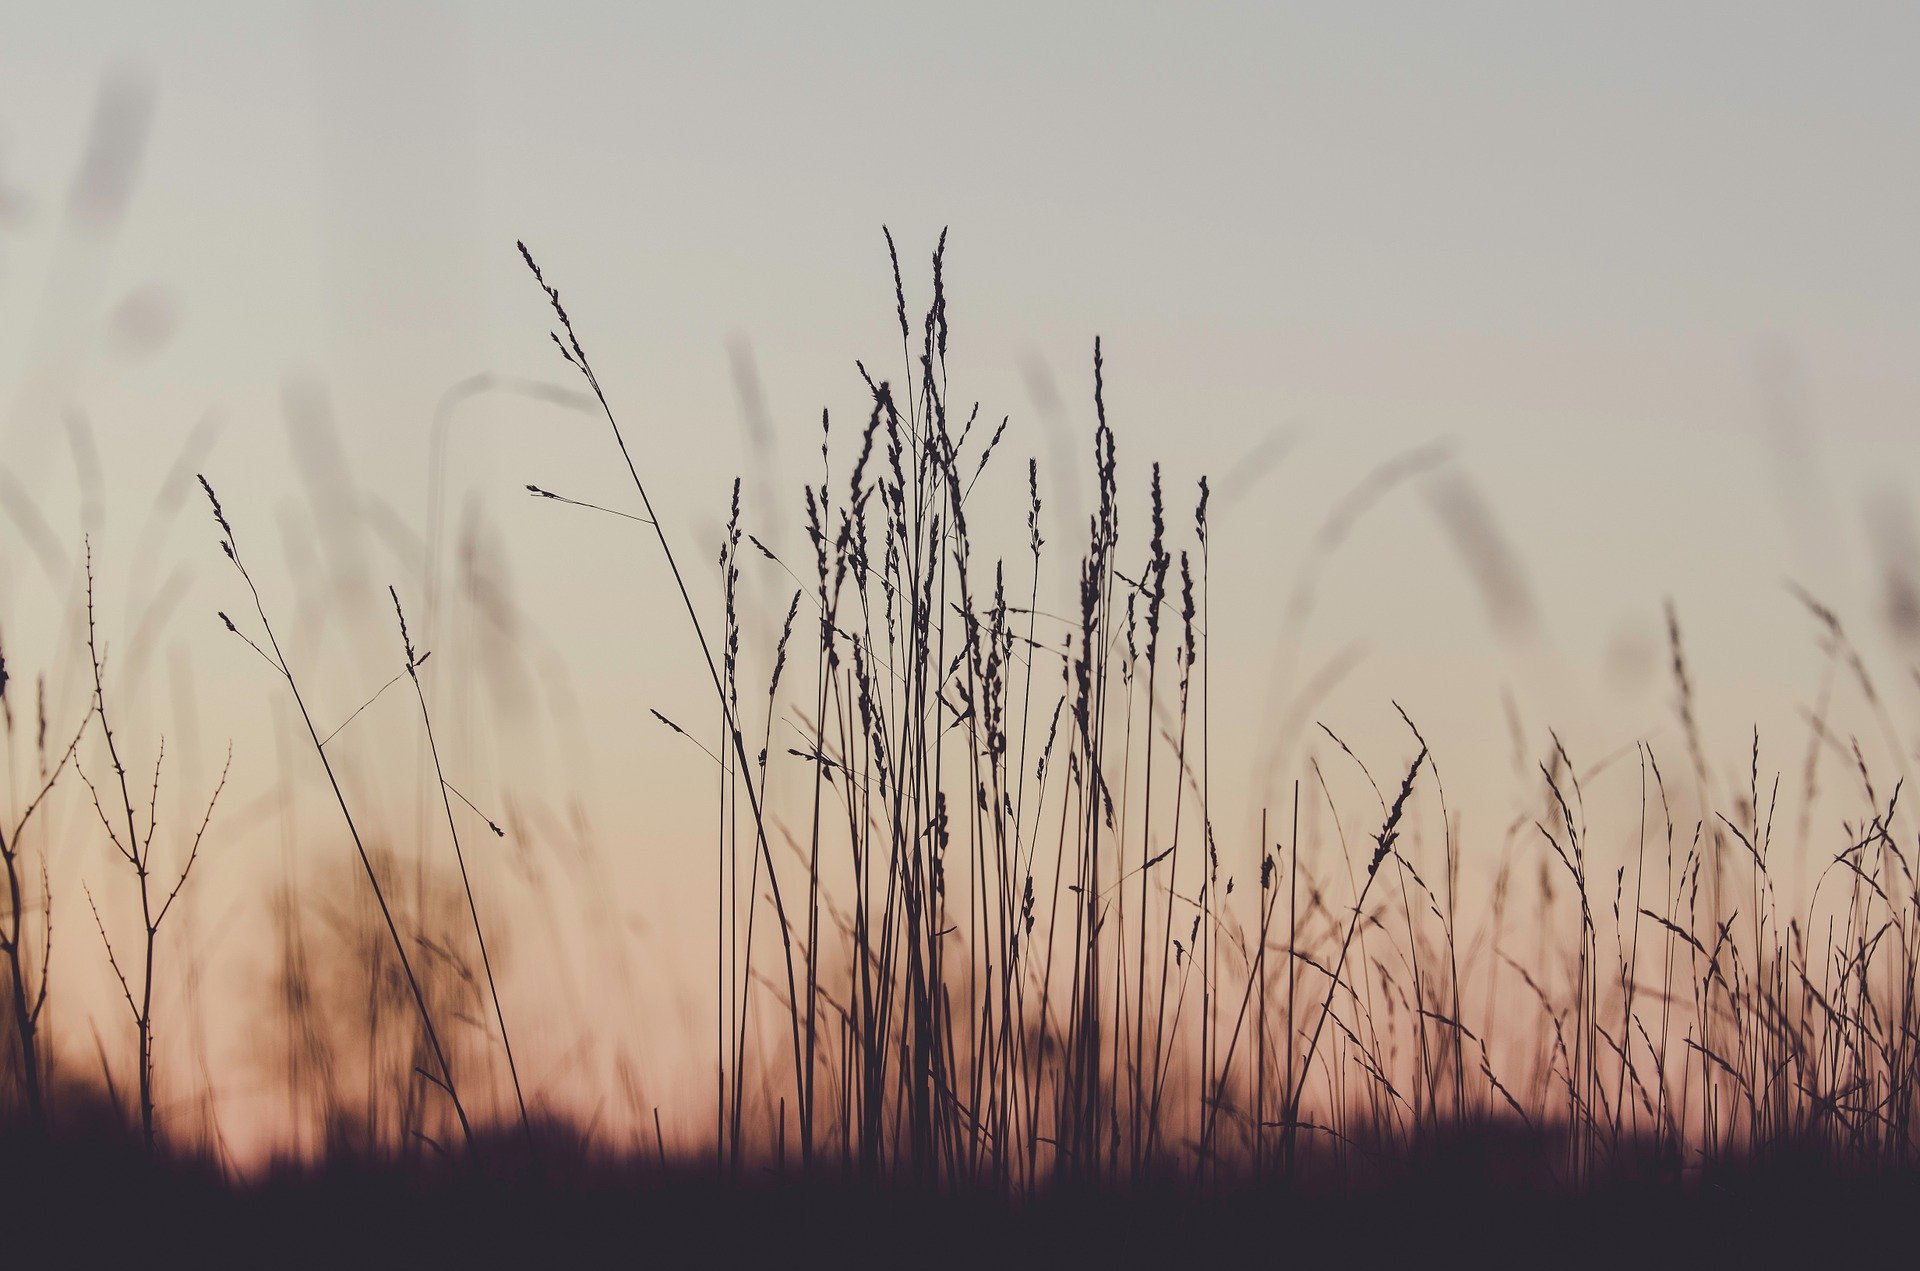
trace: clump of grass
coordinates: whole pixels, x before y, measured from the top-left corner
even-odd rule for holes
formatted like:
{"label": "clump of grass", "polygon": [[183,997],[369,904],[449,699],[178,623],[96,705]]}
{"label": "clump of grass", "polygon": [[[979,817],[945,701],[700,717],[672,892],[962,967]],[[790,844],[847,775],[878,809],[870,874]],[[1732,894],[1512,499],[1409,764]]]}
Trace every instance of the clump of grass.
{"label": "clump of grass", "polygon": [[[36,711],[40,726],[35,730],[38,759],[37,779],[24,803],[0,832],[0,869],[4,869],[7,887],[4,930],[0,930],[0,954],[6,958],[7,992],[16,1053],[12,1071],[33,1133],[43,1138],[49,1129],[44,1083],[45,1060],[40,1042],[40,1024],[47,1004],[52,940],[52,904],[44,851],[40,858],[40,883],[37,907],[26,878],[25,835],[75,758],[94,716],[87,711],[66,747],[49,764],[45,728],[45,680],[41,680]],[[0,723],[4,724],[11,773],[17,739],[14,700],[9,694],[10,677],[3,649],[0,649]],[[40,936],[37,961],[28,923],[36,906],[39,910]]]}
{"label": "clump of grass", "polygon": [[[1081,472],[1047,477],[1092,484],[1091,513],[1067,545],[1041,534],[1048,494],[1037,458],[1025,463],[1026,534],[985,510],[1019,427],[955,393],[944,235],[930,256],[931,292],[916,318],[891,234],[887,238],[900,364],[887,374],[856,362],[858,410],[820,419],[820,464],[793,494],[806,545],[790,560],[735,481],[707,581],[650,497],[651,461],[619,419],[557,289],[520,249],[556,321],[552,342],[599,409],[633,492],[624,508],[526,487],[544,505],[622,518],[666,564],[713,692],[708,719],[655,717],[713,764],[714,1022],[710,1143],[628,1089],[637,1152],[653,1180],[704,1162],[732,1186],[761,1171],[1022,1198],[1056,1187],[1376,1180],[1479,1141],[1573,1185],[1811,1156],[1833,1166],[1910,1169],[1919,1155],[1920,901],[1902,758],[1890,783],[1869,756],[1898,746],[1892,711],[1833,612],[1806,595],[1829,661],[1800,768],[1797,844],[1818,866],[1804,897],[1791,890],[1773,827],[1794,798],[1768,770],[1779,742],[1751,733],[1730,776],[1719,768],[1698,692],[1712,662],[1683,652],[1677,607],[1665,613],[1685,778],[1671,788],[1652,740],[1588,764],[1555,733],[1515,737],[1526,789],[1505,836],[1461,830],[1434,749],[1407,711],[1388,782],[1328,726],[1287,742],[1293,761],[1252,781],[1293,797],[1239,825],[1215,804],[1212,723],[1213,547],[1242,528],[1202,477],[1186,503],[1170,467],[1123,458],[1116,426],[1129,407],[1099,339],[1089,365],[1090,437]],[[201,478],[226,554],[252,601],[251,620],[222,619],[285,688],[334,797],[379,921],[342,927],[373,989],[362,1037],[320,1009],[295,894],[277,896],[292,1095],[318,1085],[332,1152],[394,1153],[430,1128],[411,1103],[443,1100],[462,1137],[441,1151],[468,1162],[492,1143],[461,1093],[505,1070],[523,1142],[536,1139],[537,1084],[515,1053],[493,951],[513,909],[481,916],[486,860],[461,834],[469,812],[503,834],[454,784],[398,587],[390,590],[403,664],[385,684],[411,683],[454,867],[437,920],[471,927],[480,976],[455,1006],[429,990],[467,968],[430,930],[425,882],[412,931],[372,812],[349,803],[335,763],[342,727],[322,736],[212,484]],[[112,776],[92,789],[95,819],[127,865],[144,921],[140,946],[107,945],[135,1030],[143,1145],[165,1145],[153,1084],[153,992],[167,968],[160,926],[198,859],[199,836],[164,878],[153,871],[160,765],[143,808],[126,764],[88,577],[90,708],[64,752],[49,746],[42,703],[29,785],[0,839],[9,897],[0,914],[17,1100],[46,1128],[48,890],[21,838],[97,738]],[[410,1019],[406,1116],[379,1121],[372,1060],[363,1137],[350,1141],[331,1057],[376,1039],[385,992]],[[1339,505],[1314,543],[1287,619],[1295,624],[1332,549],[1388,489],[1443,460],[1429,450],[1384,466]],[[1844,733],[1840,690],[1858,697],[1888,748]],[[1461,881],[1467,857],[1498,867],[1484,906]],[[489,1038],[480,1056],[449,1044],[455,1018]],[[0,661],[0,700],[13,764],[15,696]]]}
{"label": "clump of grass", "polygon": [[223,610],[219,615],[224,625],[277,673],[287,688],[326,777],[383,920],[419,1018],[420,1027],[437,1069],[433,1073],[420,1070],[423,1077],[446,1094],[468,1148],[474,1143],[473,1128],[460,1097],[452,1068],[380,877],[295,676],[285,658],[261,596],[238,547],[235,534],[212,484],[201,474],[199,481],[221,534],[221,548],[248,591],[266,643],[264,647],[246,634]]}
{"label": "clump of grass", "polygon": [[[119,985],[137,1034],[137,1093],[141,1138],[150,1155],[156,1148],[153,1039],[154,994],[160,930],[191,875],[231,768],[231,750],[170,889],[154,877],[153,847],[158,820],[164,740],[157,745],[144,829],[140,828],[138,811],[109,711],[105,668],[95,618],[95,594],[90,543],[86,555],[86,608],[87,642],[93,689],[92,714],[112,771],[111,812],[94,783],[81,769],[100,826],[114,850],[133,872],[141,919],[140,961],[134,965],[137,989],[120,963],[104,922],[89,892],[88,902],[110,966]],[[44,981],[36,1010],[44,1004]]]}
{"label": "clump of grass", "polygon": [[[1420,774],[1435,758],[1409,719],[1418,749],[1364,854],[1337,862],[1353,879],[1349,901],[1307,860],[1297,796],[1290,843],[1225,853],[1210,806],[1209,484],[1201,481],[1189,548],[1172,543],[1160,465],[1149,467],[1144,562],[1123,565],[1121,471],[1098,340],[1092,366],[1094,505],[1067,620],[1043,605],[1038,464],[1030,461],[1026,606],[1008,603],[1009,561],[989,555],[968,505],[1005,432],[950,399],[944,238],[931,257],[932,296],[916,332],[892,235],[887,237],[903,363],[895,380],[858,368],[871,408],[841,490],[824,431],[821,480],[800,491],[813,580],[800,589],[818,616],[814,679],[795,703],[779,699],[795,607],[777,643],[764,737],[784,713],[806,741],[784,752],[807,769],[798,864],[777,862],[766,839],[777,747],[750,761],[739,714],[741,518],[737,483],[719,556],[724,637],[712,652],[685,575],[672,571],[712,674],[721,723],[720,888],[718,1151],[733,1169],[753,1150],[742,1134],[756,999],[784,1014],[795,1062],[790,1085],[768,1084],[762,1112],[777,1145],[794,1110],[805,1169],[822,1154],[850,1174],[1033,1189],[1054,1178],[1141,1178],[1170,1168],[1210,1179],[1296,1165],[1307,1134],[1347,1165],[1501,1114],[1563,1139],[1570,1178],[1601,1172],[1651,1138],[1655,1155],[1686,1148],[1712,1155],[1799,1135],[1820,1105],[1784,1074],[1810,1070],[1809,977],[1786,974],[1803,931],[1753,914],[1740,929],[1717,881],[1700,907],[1701,863],[1724,878],[1723,850],[1675,862],[1669,810],[1668,905],[1649,909],[1643,833],[1629,905],[1625,864],[1612,872],[1614,969],[1603,969],[1600,880],[1590,859],[1584,780],[1557,737],[1538,766],[1544,808],[1534,825],[1578,905],[1565,994],[1550,984],[1551,957],[1515,964],[1503,952],[1506,869],[1482,932],[1464,949],[1458,902],[1462,852],[1434,769],[1442,855],[1437,862],[1408,853]],[[1494,1025],[1503,960],[1542,1006],[1548,1040],[1525,1084],[1500,1076],[1515,1049]],[[1748,844],[1754,902],[1771,902],[1756,753],[1745,811],[1705,836]],[[784,996],[760,997],[752,937],[763,888],[788,959]],[[1672,612],[1668,613],[1683,730],[1704,798],[1705,747]],[[727,810],[745,793],[756,843],[744,893]],[[558,295],[534,269],[566,335],[555,344],[606,404]],[[1643,915],[1666,938],[1661,991],[1642,984]],[[1701,955],[1688,1024],[1673,1019],[1676,958]],[[613,433],[655,535],[667,541],[617,424]],[[1247,911],[1235,898],[1234,860],[1251,860],[1260,880]],[[1881,957],[1890,922],[1843,964],[1857,970]],[[1487,962],[1481,1024],[1468,1018],[1475,959]],[[1893,904],[1885,880],[1842,853],[1874,899]],[[1550,948],[1554,879],[1542,873],[1542,952]],[[803,575],[749,533],[766,565],[799,583]],[[1317,761],[1310,764],[1339,837],[1339,813]],[[1300,977],[1324,979],[1302,1011]],[[1745,1101],[1745,1124],[1730,1121],[1729,1093]],[[804,892],[780,883],[786,869],[804,871]],[[1640,1007],[1659,1000],[1658,1037]],[[1286,960],[1279,1002],[1269,963]]]}

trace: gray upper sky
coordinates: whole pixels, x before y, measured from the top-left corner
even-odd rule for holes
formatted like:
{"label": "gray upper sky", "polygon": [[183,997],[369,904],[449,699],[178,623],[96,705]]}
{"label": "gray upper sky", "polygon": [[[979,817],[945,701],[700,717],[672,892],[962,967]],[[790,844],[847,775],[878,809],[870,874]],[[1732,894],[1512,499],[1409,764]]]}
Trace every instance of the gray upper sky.
{"label": "gray upper sky", "polygon": [[[1865,501],[1898,530],[1920,382],[1910,352],[1920,328],[1920,102],[1911,84],[1920,20],[1912,6],[1761,4],[1044,5],[200,4],[188,9],[78,3],[14,10],[0,40],[0,176],[10,193],[0,259],[6,462],[25,471],[58,458],[58,411],[82,399],[126,480],[173,451],[209,409],[228,421],[216,467],[280,471],[288,377],[324,386],[352,465],[409,522],[425,516],[426,421],[446,387],[478,371],[552,376],[543,320],[511,246],[525,236],[567,291],[599,363],[699,527],[743,457],[735,365],[750,357],[788,463],[801,462],[818,408],[859,409],[851,358],[887,358],[892,310],[879,226],[893,226],[921,295],[925,254],[942,224],[954,227],[949,273],[963,395],[1015,417],[1015,449],[1050,456],[1043,379],[1085,428],[1090,337],[1106,336],[1115,417],[1126,456],[1164,455],[1178,479],[1226,471],[1279,429],[1297,443],[1245,512],[1247,600],[1257,620],[1278,545],[1290,567],[1340,492],[1392,455],[1443,437],[1532,572],[1552,634],[1589,660],[1647,640],[1660,595],[1697,596],[1740,668],[1751,614],[1722,600],[1759,589],[1778,618],[1782,574],[1813,578],[1874,604]],[[1425,643],[1465,648],[1487,636],[1459,573],[1431,546],[1385,588],[1400,542],[1433,538],[1431,516],[1390,507],[1329,588],[1333,630],[1372,631],[1403,603],[1459,615]],[[454,449],[452,485],[508,505],[523,478],[594,488],[598,437],[488,406]],[[68,191],[102,85],[152,110],[136,184],[119,227],[75,235]],[[97,334],[130,293],[164,318],[165,348],[127,356]]]}

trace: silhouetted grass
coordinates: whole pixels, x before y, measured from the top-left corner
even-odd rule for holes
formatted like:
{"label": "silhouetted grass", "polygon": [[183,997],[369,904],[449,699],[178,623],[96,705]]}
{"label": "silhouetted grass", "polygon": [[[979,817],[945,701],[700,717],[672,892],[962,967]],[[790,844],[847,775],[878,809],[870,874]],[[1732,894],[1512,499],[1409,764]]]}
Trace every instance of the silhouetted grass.
{"label": "silhouetted grass", "polygon": [[[1836,675],[1849,675],[1890,745],[1890,783],[1832,723],[1827,698],[1812,712],[1796,852],[1826,853],[1809,894],[1791,911],[1777,886],[1779,787],[1757,730],[1737,780],[1710,763],[1676,605],[1666,616],[1685,779],[1646,741],[1584,769],[1555,734],[1534,747],[1537,776],[1503,843],[1465,837],[1447,806],[1442,761],[1404,710],[1404,745],[1373,766],[1324,724],[1296,769],[1255,778],[1290,795],[1250,832],[1222,822],[1213,803],[1212,543],[1226,531],[1203,478],[1186,504],[1150,464],[1138,535],[1096,339],[1091,366],[1093,504],[1068,595],[1052,596],[1038,462],[1028,460],[1025,544],[1011,549],[973,500],[1010,430],[950,396],[943,236],[917,331],[890,234],[901,365],[893,378],[857,364],[866,400],[850,435],[823,412],[819,468],[796,502],[810,559],[786,559],[748,522],[735,481],[719,548],[716,600],[647,495],[648,454],[635,449],[555,287],[520,249],[559,325],[553,344],[598,405],[636,502],[625,511],[526,486],[535,497],[639,523],[668,568],[711,689],[711,726],[654,716],[716,768],[711,1139],[669,1146],[658,1112],[624,1149],[546,1107],[516,1063],[483,917],[449,781],[412,636],[391,594],[459,889],[396,883],[395,832],[352,804],[333,759],[361,705],[323,736],[213,483],[200,481],[252,618],[226,623],[240,668],[287,694],[333,795],[373,908],[311,933],[290,889],[275,900],[286,1093],[321,1125],[318,1145],[291,1140],[265,1175],[245,1178],[168,1126],[154,1091],[153,998],[161,922],[198,858],[198,835],[168,884],[151,869],[160,761],[144,827],[109,718],[109,669],[86,604],[93,707],[65,752],[22,721],[0,670],[10,774],[32,773],[5,824],[7,1190],[45,1238],[103,1254],[195,1239],[218,1258],[544,1259],[599,1250],[697,1250],[709,1261],[796,1254],[796,1241],[840,1259],[912,1247],[911,1261],[1181,1258],[1238,1246],[1366,1260],[1420,1256],[1637,1256],[1656,1232],[1662,1254],[1782,1253],[1793,1241],[1865,1237],[1911,1197],[1919,1161],[1920,905],[1898,727],[1835,614],[1806,597]],[[127,1112],[102,1038],[99,1087],[53,1082],[44,1014],[54,903],[43,869],[55,842],[22,838],[44,802],[103,755],[114,777],[96,820],[133,872],[146,931],[136,976],[106,946],[135,1025],[137,1110]],[[1825,848],[1808,848],[1822,755],[1855,786]],[[789,598],[776,637],[759,642],[741,608],[747,570]],[[1498,851],[1499,875],[1483,911],[1461,906],[1462,858]],[[122,1221],[59,1234],[53,1216],[105,1189]],[[1321,760],[1357,771],[1378,807],[1341,807]],[[1336,542],[1402,464],[1342,503],[1319,541]],[[360,1015],[329,1008],[313,964],[320,939],[345,952],[323,961]],[[1501,550],[1454,490],[1462,550]],[[1497,558],[1481,578],[1509,618],[1526,608]],[[1604,817],[1631,799],[1633,823],[1590,821],[1587,789],[1605,782]],[[363,1051],[364,1096],[345,1091],[346,1050]],[[1514,879],[1537,879],[1531,920],[1519,919]],[[496,1036],[514,1104],[492,1099]],[[484,1043],[465,1053],[447,1039],[457,1018]],[[472,933],[475,970],[437,911]]]}

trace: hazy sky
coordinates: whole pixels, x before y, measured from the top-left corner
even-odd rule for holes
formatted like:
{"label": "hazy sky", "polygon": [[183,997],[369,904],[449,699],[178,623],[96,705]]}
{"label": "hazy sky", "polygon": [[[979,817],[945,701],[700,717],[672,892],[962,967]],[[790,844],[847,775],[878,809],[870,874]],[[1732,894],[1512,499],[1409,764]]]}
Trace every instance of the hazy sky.
{"label": "hazy sky", "polygon": [[[564,291],[603,379],[641,437],[664,514],[707,555],[729,478],[747,462],[738,368],[751,365],[778,440],[770,487],[787,522],[824,405],[851,427],[863,408],[854,357],[890,375],[898,359],[882,223],[899,239],[914,301],[925,303],[927,252],[946,225],[956,396],[1011,419],[1008,446],[1059,468],[1086,453],[1092,336],[1103,335],[1124,479],[1139,509],[1148,457],[1163,457],[1183,508],[1201,471],[1219,479],[1278,435],[1291,441],[1280,464],[1220,511],[1218,655],[1268,689],[1223,708],[1254,729],[1313,666],[1358,640],[1368,659],[1325,708],[1364,735],[1392,736],[1391,694],[1467,743],[1500,729],[1504,686],[1529,702],[1530,724],[1585,727],[1604,750],[1670,723],[1661,671],[1661,598],[1674,596],[1693,634],[1703,696],[1737,740],[1755,717],[1788,727],[1819,666],[1811,632],[1780,583],[1794,577],[1839,605],[1879,653],[1906,651],[1883,621],[1887,562],[1912,567],[1920,322],[1920,9],[1904,4],[538,4],[15,4],[0,19],[0,469],[36,494],[63,543],[78,537],[65,419],[84,411],[105,455],[107,559],[135,558],[136,506],[203,419],[222,429],[204,465],[263,524],[295,488],[288,451],[327,459],[308,424],[330,412],[344,470],[412,533],[427,533],[430,420],[448,388],[477,373],[560,379],[543,309],[512,247],[525,237]],[[700,702],[684,632],[650,618],[651,558],[521,493],[527,480],[600,501],[623,498],[603,435],[581,416],[497,394],[462,407],[449,462],[446,523],[476,507],[501,526],[525,605],[616,738],[642,706]],[[1446,465],[1386,497],[1339,549],[1290,672],[1272,634],[1318,529],[1346,491],[1384,461],[1439,440]],[[1435,513],[1465,488],[1506,543],[1538,608],[1531,640],[1498,633]],[[677,822],[620,765],[652,737],[599,747],[597,782],[621,791],[602,829]],[[120,216],[115,189],[71,192],[102,104],[136,170]],[[200,579],[178,630],[204,680],[233,669],[203,619],[219,589]],[[0,579],[32,578],[16,522],[0,523]],[[166,558],[207,565],[203,533]],[[1019,459],[993,497],[1017,506]]]}
{"label": "hazy sky", "polygon": [[[880,224],[894,227],[916,286],[937,229],[954,227],[949,274],[963,395],[1013,417],[1016,450],[1050,455],[1032,380],[1043,365],[1084,430],[1091,335],[1107,338],[1114,414],[1126,455],[1163,454],[1182,481],[1226,470],[1279,429],[1297,442],[1241,521],[1259,550],[1241,587],[1276,591],[1274,545],[1294,558],[1340,492],[1394,453],[1443,437],[1516,546],[1552,638],[1590,660],[1647,643],[1659,596],[1677,593],[1742,675],[1772,675],[1747,633],[1756,620],[1802,640],[1777,582],[1787,572],[1867,608],[1875,602],[1862,502],[1899,531],[1919,379],[1909,352],[1920,321],[1920,114],[1910,82],[1920,23],[1910,6],[1664,5],[291,5],[249,3],[173,9],[73,4],[14,11],[0,41],[0,173],[12,194],[1,263],[0,356],[16,384],[56,364],[122,453],[176,448],[194,421],[218,410],[227,469],[277,470],[288,377],[325,386],[353,468],[416,526],[425,511],[426,420],[446,387],[477,371],[553,375],[543,318],[511,246],[525,236],[568,292],[609,384],[640,420],[691,530],[742,462],[734,360],[749,352],[789,463],[821,406],[859,409],[850,360],[886,358],[891,310]],[[1375,629],[1405,603],[1460,619],[1430,633],[1465,650],[1488,637],[1418,500],[1383,507],[1329,584],[1330,642]],[[123,227],[91,273],[59,250],[62,207],[103,75],[152,95],[152,127]],[[511,507],[523,479],[590,488],[599,436],[481,404],[455,447],[452,484]],[[88,314],[155,283],[178,336],[136,363],[100,357]],[[4,423],[9,465],[41,461],[53,396],[16,389]]]}
{"label": "hazy sky", "polygon": [[[889,309],[878,225],[892,224],[912,262],[948,224],[961,356],[989,409],[1031,413],[1019,365],[1043,356],[1078,403],[1091,334],[1108,337],[1123,441],[1170,439],[1217,471],[1279,424],[1299,427],[1314,481],[1337,481],[1410,443],[1447,434],[1519,527],[1560,553],[1603,525],[1645,541],[1673,528],[1660,506],[1687,501],[1771,535],[1778,510],[1733,487],[1763,484],[1768,359],[1785,364],[1803,424],[1825,438],[1833,496],[1846,506],[1910,427],[1920,256],[1909,231],[1920,208],[1920,116],[1908,78],[1920,25],[1909,6],[1708,5],[788,6],[199,4],[183,11],[77,3],[11,12],[0,45],[0,171],[16,196],[4,261],[8,369],[31,344],[62,202],[103,72],[130,67],[152,87],[152,135],[101,298],[152,279],[179,307],[179,339],[136,374],[149,437],[214,404],[243,430],[290,371],[328,380],[354,453],[407,473],[422,461],[416,418],[447,384],[476,370],[548,370],[511,242],[533,242],[574,297],[612,381],[662,421],[719,431],[736,422],[726,342],[750,338],[772,408],[784,427],[848,399],[848,361],[884,346]],[[37,425],[13,411],[10,450]]]}

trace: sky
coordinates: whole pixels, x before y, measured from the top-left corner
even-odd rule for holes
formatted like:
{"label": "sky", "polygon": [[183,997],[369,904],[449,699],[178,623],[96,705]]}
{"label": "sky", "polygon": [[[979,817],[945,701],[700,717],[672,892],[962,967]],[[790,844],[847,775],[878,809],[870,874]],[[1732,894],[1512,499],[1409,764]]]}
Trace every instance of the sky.
{"label": "sky", "polygon": [[[107,573],[133,597],[171,596],[158,659],[203,688],[203,770],[225,736],[257,736],[256,694],[206,615],[225,595],[207,534],[139,520],[185,447],[252,522],[285,528],[294,503],[378,521],[362,558],[288,558],[279,594],[347,584],[373,597],[427,545],[471,532],[513,583],[541,685],[568,682],[588,754],[555,725],[540,781],[573,783],[616,846],[692,835],[705,813],[677,792],[701,767],[634,718],[701,709],[695,650],[658,608],[665,575],[626,538],[525,496],[527,481],[599,503],[625,497],[603,432],[565,400],[455,389],[476,376],[577,388],[545,337],[549,320],[513,246],[524,238],[563,292],[609,393],[642,439],[665,521],[708,559],[732,475],[750,472],[750,521],[791,544],[822,407],[851,422],[864,411],[854,360],[897,361],[884,225],[899,241],[911,302],[925,304],[928,256],[943,226],[958,395],[1010,420],[1009,447],[1046,465],[1064,542],[1091,423],[1091,342],[1104,340],[1108,404],[1136,508],[1155,457],[1185,508],[1200,473],[1224,483],[1216,571],[1219,665],[1251,689],[1224,705],[1220,727],[1252,760],[1315,666],[1365,653],[1318,711],[1361,745],[1400,746],[1395,699],[1443,735],[1495,806],[1509,798],[1503,696],[1599,755],[1643,735],[1674,738],[1662,602],[1683,618],[1718,756],[1733,765],[1756,721],[1797,755],[1796,713],[1817,679],[1820,653],[1787,580],[1834,604],[1877,660],[1913,661],[1888,578],[1914,578],[1915,415],[1920,408],[1920,104],[1911,87],[1920,13],[1898,4],[979,4],[963,5],[293,4],[261,2],[170,7],[90,3],[15,7],[0,19],[0,471],[10,480],[0,575],[15,598],[53,584],[18,514],[24,490],[69,558],[86,522]],[[1447,530],[1449,508],[1504,546],[1530,620],[1498,622]],[[1386,493],[1320,565],[1313,544],[1353,488],[1409,452],[1445,457]],[[624,879],[620,902],[654,921],[698,899],[706,874],[671,866],[656,884]],[[316,653],[336,717],[365,695],[347,645]],[[103,511],[88,523],[71,438],[78,417],[98,441]],[[124,188],[75,182],[103,134],[132,173]],[[468,756],[477,772],[536,762],[482,736]],[[983,495],[1014,515],[1024,495],[1016,460]],[[485,633],[427,624],[452,661]],[[1287,625],[1302,576],[1318,578],[1311,618]],[[256,777],[275,761],[240,747]]]}

